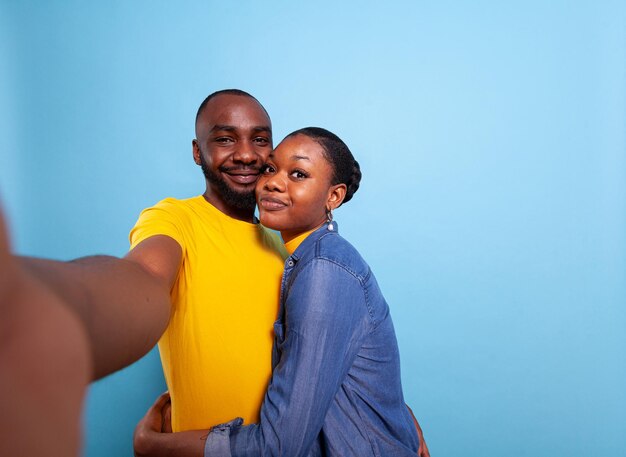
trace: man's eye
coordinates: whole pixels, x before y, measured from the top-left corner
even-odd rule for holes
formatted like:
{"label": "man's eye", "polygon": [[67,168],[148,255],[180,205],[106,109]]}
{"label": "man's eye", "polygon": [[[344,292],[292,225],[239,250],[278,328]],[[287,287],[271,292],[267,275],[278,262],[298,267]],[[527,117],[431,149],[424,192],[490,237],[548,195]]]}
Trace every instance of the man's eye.
{"label": "man's eye", "polygon": [[215,140],[216,142],[221,143],[229,143],[235,140],[231,139],[233,138],[228,137],[217,137]]}
{"label": "man's eye", "polygon": [[262,137],[258,137],[254,139],[254,143],[255,142],[259,144],[265,145],[269,144],[269,140],[266,138]]}

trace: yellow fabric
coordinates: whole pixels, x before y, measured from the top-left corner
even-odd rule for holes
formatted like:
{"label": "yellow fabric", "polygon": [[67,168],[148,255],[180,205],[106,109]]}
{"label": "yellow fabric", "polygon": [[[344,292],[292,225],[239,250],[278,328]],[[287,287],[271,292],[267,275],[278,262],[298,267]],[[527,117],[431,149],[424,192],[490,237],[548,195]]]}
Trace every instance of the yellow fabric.
{"label": "yellow fabric", "polygon": [[303,233],[294,238],[286,243],[285,244],[285,248],[287,251],[289,255],[293,254],[297,248],[310,234],[316,230],[317,229],[313,229],[311,230]]}
{"label": "yellow fabric", "polygon": [[272,328],[277,315],[281,276],[286,253],[278,236],[260,225],[247,223],[230,218],[199,196],[184,200],[169,198],[142,212],[136,225],[130,233],[131,249],[144,240],[155,235],[168,235],[179,243],[183,252],[182,266],[171,292],[173,312],[167,329],[159,342],[159,349],[168,388],[172,398],[172,425],[174,431],[206,428],[241,416],[247,423],[258,422],[260,407],[271,373]]}

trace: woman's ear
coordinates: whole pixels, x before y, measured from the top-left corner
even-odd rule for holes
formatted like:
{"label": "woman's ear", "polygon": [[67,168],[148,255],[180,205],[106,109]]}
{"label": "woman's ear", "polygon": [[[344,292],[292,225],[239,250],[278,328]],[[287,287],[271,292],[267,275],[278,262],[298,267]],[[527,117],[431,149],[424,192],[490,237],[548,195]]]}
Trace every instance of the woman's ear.
{"label": "woman's ear", "polygon": [[332,186],[329,190],[329,195],[327,201],[327,208],[332,211],[333,210],[340,206],[344,199],[346,194],[347,188],[345,184],[339,184]]}

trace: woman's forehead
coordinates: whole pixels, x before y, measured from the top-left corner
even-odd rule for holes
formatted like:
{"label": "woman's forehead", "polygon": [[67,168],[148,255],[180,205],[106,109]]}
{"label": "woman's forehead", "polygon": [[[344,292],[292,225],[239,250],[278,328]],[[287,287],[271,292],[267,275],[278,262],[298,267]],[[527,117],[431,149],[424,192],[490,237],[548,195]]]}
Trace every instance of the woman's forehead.
{"label": "woman's forehead", "polygon": [[307,160],[312,162],[316,162],[320,160],[325,160],[322,146],[316,141],[304,135],[299,134],[297,135],[288,137],[283,140],[272,153],[269,157],[282,160]]}

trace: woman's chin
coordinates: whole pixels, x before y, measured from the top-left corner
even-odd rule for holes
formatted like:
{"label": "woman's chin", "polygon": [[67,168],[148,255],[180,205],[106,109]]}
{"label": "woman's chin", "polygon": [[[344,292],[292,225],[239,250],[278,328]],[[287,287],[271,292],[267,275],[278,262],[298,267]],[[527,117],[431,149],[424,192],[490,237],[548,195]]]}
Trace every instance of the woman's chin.
{"label": "woman's chin", "polygon": [[284,229],[283,224],[281,224],[274,218],[269,215],[265,212],[260,212],[259,216],[259,220],[261,224],[265,227],[273,230],[280,231]]}

